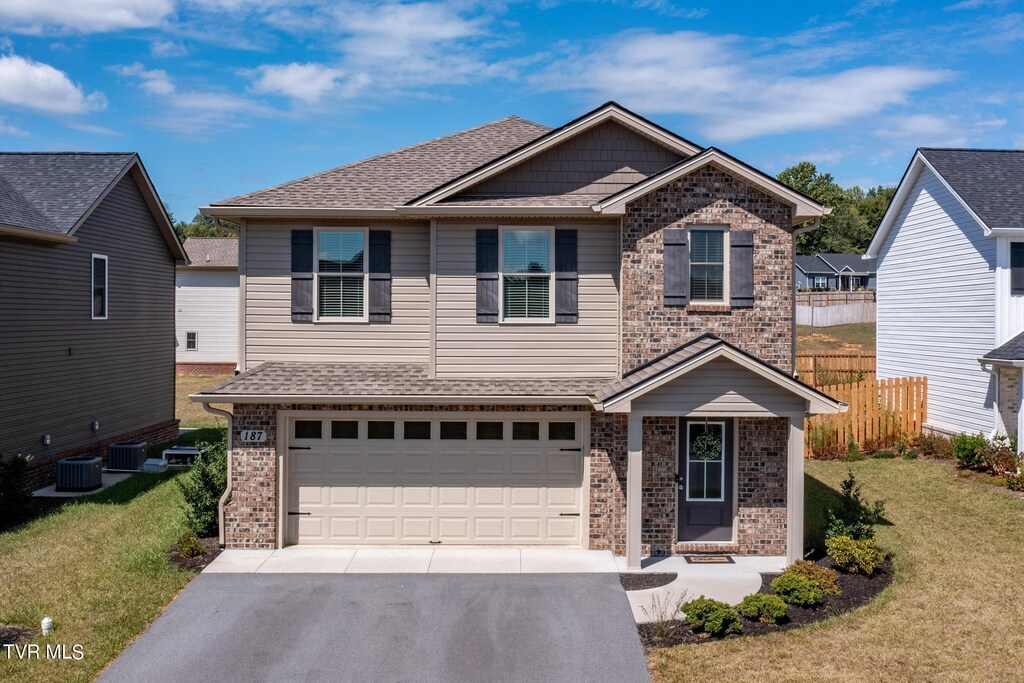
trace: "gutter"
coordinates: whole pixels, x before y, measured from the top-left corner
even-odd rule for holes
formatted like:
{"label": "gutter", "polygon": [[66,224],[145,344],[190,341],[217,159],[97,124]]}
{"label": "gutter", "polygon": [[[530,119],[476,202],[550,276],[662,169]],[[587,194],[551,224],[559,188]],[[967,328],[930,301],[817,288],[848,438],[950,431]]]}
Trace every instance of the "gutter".
{"label": "gutter", "polygon": [[231,446],[232,442],[233,414],[225,410],[212,407],[207,403],[202,403],[203,409],[211,414],[226,418],[227,422],[227,445],[226,456],[227,460],[226,477],[226,487],[224,492],[218,502],[218,512],[219,544],[222,549],[225,544],[224,513],[225,506],[232,492],[232,451]]}

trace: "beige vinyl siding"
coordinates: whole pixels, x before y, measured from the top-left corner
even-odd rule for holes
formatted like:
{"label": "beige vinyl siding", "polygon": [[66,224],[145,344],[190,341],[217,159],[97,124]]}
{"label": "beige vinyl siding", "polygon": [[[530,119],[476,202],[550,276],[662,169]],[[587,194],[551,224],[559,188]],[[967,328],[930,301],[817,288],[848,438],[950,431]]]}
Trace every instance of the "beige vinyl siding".
{"label": "beige vinyl siding", "polygon": [[[392,237],[392,321],[387,323],[331,322],[295,323],[291,321],[290,237],[292,229],[312,229],[313,223],[294,224],[281,222],[268,223],[248,222],[245,231],[246,286],[245,291],[245,365],[250,368],[267,361],[427,363],[429,358],[430,299],[429,280],[429,223],[373,223],[368,226],[374,230],[391,230]],[[354,227],[366,227],[368,223],[362,223]]]}
{"label": "beige vinyl siding", "polygon": [[701,416],[766,416],[802,413],[806,407],[805,400],[782,389],[776,384],[745,368],[725,359],[718,359],[709,362],[662,386],[652,390],[631,402],[631,409],[635,412],[652,411],[665,411],[669,414],[679,414]]}
{"label": "beige vinyl siding", "polygon": [[[4,367],[0,375],[0,452],[5,456],[16,453],[47,454],[41,436],[49,434],[53,453],[95,442],[89,423],[99,419],[101,440],[174,419],[174,260],[132,177],[127,175],[110,193],[76,233],[79,241],[73,244],[48,244],[0,239],[0,356]],[[108,256],[108,320],[91,320],[91,255],[95,253]]]}
{"label": "beige vinyl siding", "polygon": [[618,293],[618,224],[607,222],[577,223],[552,222],[524,224],[578,229],[579,319],[578,324],[522,323],[480,324],[476,323],[475,232],[478,228],[498,228],[498,223],[458,223],[437,221],[437,291],[436,372],[439,377],[481,375],[485,376],[594,377],[615,377],[617,369]]}

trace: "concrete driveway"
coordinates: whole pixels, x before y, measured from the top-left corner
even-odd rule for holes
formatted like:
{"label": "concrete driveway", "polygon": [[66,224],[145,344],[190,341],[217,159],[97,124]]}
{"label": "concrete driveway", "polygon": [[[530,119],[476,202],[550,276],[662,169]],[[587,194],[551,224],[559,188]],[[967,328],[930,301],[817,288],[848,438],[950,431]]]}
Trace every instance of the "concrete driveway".
{"label": "concrete driveway", "polygon": [[202,574],[196,578],[140,638],[129,647],[99,679],[104,682],[279,681],[496,682],[500,681],[621,682],[650,680],[630,607],[616,574],[269,574]]}

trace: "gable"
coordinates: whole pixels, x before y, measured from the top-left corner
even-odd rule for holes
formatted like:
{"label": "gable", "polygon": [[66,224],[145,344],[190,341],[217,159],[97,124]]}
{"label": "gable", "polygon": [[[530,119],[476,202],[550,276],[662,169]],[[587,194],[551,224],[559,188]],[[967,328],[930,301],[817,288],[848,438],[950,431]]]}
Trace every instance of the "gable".
{"label": "gable", "polygon": [[557,145],[469,188],[446,201],[454,203],[464,200],[521,196],[585,195],[603,198],[643,180],[682,160],[681,155],[613,120],[608,120],[563,141]]}

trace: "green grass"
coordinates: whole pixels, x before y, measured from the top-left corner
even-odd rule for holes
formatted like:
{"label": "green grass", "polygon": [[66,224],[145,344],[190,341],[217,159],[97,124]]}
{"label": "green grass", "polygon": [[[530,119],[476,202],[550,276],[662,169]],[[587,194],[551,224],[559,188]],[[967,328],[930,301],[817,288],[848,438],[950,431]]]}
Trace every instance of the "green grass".
{"label": "green grass", "polygon": [[656,681],[751,680],[815,681],[1020,680],[1024,664],[1020,624],[1024,622],[1024,533],[1024,501],[977,479],[956,477],[949,463],[930,461],[872,460],[857,463],[807,462],[807,537],[820,537],[825,510],[848,470],[854,471],[868,498],[886,500],[886,524],[879,527],[878,540],[882,548],[895,554],[896,579],[877,599],[865,607],[809,627],[769,636],[685,646],[653,652],[648,659]]}
{"label": "green grass", "polygon": [[856,353],[875,354],[876,326],[873,322],[829,327],[819,327],[797,326],[797,353],[802,354],[825,353]]}
{"label": "green grass", "polygon": [[232,375],[196,375],[178,374],[176,378],[176,390],[175,394],[176,418],[180,420],[180,427],[203,427],[226,426],[226,420],[205,411],[201,404],[195,403],[188,399],[190,395],[229,379]]}

